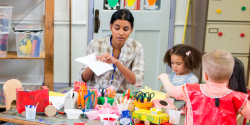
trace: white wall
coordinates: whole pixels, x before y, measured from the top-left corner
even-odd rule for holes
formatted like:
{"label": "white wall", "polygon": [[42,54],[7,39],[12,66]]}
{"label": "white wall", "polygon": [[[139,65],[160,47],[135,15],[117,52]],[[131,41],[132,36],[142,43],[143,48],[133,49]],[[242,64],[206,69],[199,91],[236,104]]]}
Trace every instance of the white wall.
{"label": "white wall", "polygon": [[[54,59],[54,82],[57,83],[68,83],[69,81],[69,35],[68,16],[67,11],[65,11],[67,6],[69,6],[64,2],[60,2],[63,0],[55,0],[55,18],[57,14],[58,19],[55,19],[55,29],[54,34],[55,32]],[[71,47],[72,45],[71,52],[71,56],[72,60],[71,65],[71,77],[71,82],[78,81],[78,71],[80,67],[80,63],[74,61],[76,57],[84,56],[85,50],[86,52],[87,42],[87,30],[88,10],[88,0],[72,0],[72,26]],[[66,13],[67,15],[66,19],[60,19],[65,16]]]}
{"label": "white wall", "polygon": [[181,44],[182,43],[183,35],[185,20],[186,16],[186,12],[188,0],[182,1],[184,0],[176,0],[176,7],[175,22],[174,37],[174,45],[179,44]]}
{"label": "white wall", "polygon": [[[69,83],[69,0],[55,0],[55,17],[54,40],[54,83]],[[88,0],[72,0],[72,47],[71,51],[72,59],[72,81],[73,82],[78,80],[78,71],[81,65],[73,60],[78,57],[83,56],[86,50],[87,44],[87,31],[88,9]],[[27,75],[31,74],[40,75],[44,76],[44,60],[28,60],[24,59],[20,60],[16,59],[15,60],[7,59],[0,59],[0,74],[19,75]],[[14,7],[13,16],[13,20],[15,23],[19,20],[42,0],[0,0],[0,3],[6,5],[10,5]],[[45,2],[44,0],[40,5],[27,16],[20,24],[38,24],[44,26]],[[11,31],[8,44],[9,45],[8,49],[12,51],[16,51],[15,35]],[[44,48],[44,43],[41,44],[42,48]],[[22,4],[22,6],[19,5]],[[14,26],[14,24],[11,25]]]}
{"label": "white wall", "polygon": [[[55,25],[54,34],[55,32],[54,41],[54,83],[69,83],[69,28],[68,24],[69,12],[68,8],[69,4],[69,0],[55,0]],[[87,31],[88,9],[88,0],[72,0],[72,64],[72,81],[73,82],[78,80],[78,71],[80,67],[80,63],[74,61],[75,58],[83,56],[86,50],[87,44]],[[44,75],[44,60],[0,60],[0,74],[4,74],[23,75],[31,74]],[[176,3],[175,33],[174,40],[174,44],[181,44],[183,35],[183,30],[185,19],[187,5],[187,1],[181,1],[177,0]],[[26,13],[33,8],[29,6],[34,6],[41,1],[39,0],[0,0],[0,4],[13,5],[15,6],[15,13],[20,13],[15,16],[14,20],[18,20],[22,17],[22,13]],[[25,20],[19,23],[22,24],[39,24],[44,26],[44,20],[41,20],[44,15],[45,11],[43,8],[45,7],[45,3],[43,3],[36,8]],[[15,37],[12,32],[10,36],[9,47],[10,50],[15,51],[16,49]],[[29,3],[29,4],[23,4],[23,6],[19,6],[18,7],[19,3]],[[28,5],[28,7],[24,6]]]}

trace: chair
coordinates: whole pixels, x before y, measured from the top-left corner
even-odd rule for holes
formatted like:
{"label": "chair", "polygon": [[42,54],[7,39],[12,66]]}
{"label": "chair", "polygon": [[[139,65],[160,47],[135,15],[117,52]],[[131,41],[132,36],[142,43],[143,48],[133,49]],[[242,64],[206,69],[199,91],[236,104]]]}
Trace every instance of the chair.
{"label": "chair", "polygon": [[16,88],[22,88],[22,85],[20,81],[16,79],[11,79],[7,81],[6,81],[3,86],[4,94],[5,98],[5,102],[6,110],[9,110],[11,106],[12,101],[16,100]]}

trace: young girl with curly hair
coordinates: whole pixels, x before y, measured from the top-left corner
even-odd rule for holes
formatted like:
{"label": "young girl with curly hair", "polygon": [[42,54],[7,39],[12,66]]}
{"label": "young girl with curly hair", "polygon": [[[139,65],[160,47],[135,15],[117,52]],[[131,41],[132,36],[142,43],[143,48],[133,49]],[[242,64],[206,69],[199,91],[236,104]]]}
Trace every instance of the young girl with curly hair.
{"label": "young girl with curly hair", "polygon": [[173,73],[168,75],[169,77],[170,82],[173,83],[174,86],[177,86],[182,85],[186,83],[198,83],[198,78],[190,71],[193,71],[195,69],[199,69],[200,66],[202,61],[202,53],[197,49],[189,45],[179,44],[174,46],[173,45],[172,49],[168,50],[166,53],[163,61],[169,65],[173,70],[174,71]]}

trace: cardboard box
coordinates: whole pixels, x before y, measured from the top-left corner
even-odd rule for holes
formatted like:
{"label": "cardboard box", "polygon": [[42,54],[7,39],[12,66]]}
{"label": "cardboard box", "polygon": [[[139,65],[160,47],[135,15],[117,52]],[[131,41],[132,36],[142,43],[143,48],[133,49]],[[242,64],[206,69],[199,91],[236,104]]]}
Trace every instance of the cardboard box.
{"label": "cardboard box", "polygon": [[[36,112],[44,112],[46,106],[47,107],[49,104],[49,95],[48,88],[45,86],[41,86],[38,90],[30,91],[22,91],[22,88],[17,88],[16,90],[17,94],[16,105],[18,113],[21,114],[24,110],[25,112],[25,106],[28,105],[36,105],[38,104]],[[39,101],[39,105],[38,103]]]}
{"label": "cardboard box", "polygon": [[133,119],[137,118],[141,120],[142,121],[146,121],[147,119],[150,123],[157,124],[161,124],[167,122],[168,122],[169,118],[169,115],[165,113],[158,113],[157,115],[151,114],[151,111],[150,110],[140,109],[141,110],[134,111],[132,115]]}

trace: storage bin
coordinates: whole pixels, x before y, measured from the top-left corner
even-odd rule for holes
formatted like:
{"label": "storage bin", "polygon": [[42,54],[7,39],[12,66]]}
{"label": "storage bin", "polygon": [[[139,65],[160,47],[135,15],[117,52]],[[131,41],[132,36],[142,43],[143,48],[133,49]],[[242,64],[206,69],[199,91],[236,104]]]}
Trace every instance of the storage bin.
{"label": "storage bin", "polygon": [[82,110],[76,109],[65,109],[66,115],[67,113],[67,118],[70,119],[79,119],[79,117],[82,113],[83,114]]}
{"label": "storage bin", "polygon": [[43,85],[43,80],[42,75],[18,75],[17,78],[22,84],[23,85],[34,85],[39,86]]}
{"label": "storage bin", "polygon": [[40,48],[42,40],[43,31],[41,29],[39,25],[28,25],[24,26],[19,26],[15,27],[14,32],[16,36],[16,40],[17,54],[18,57],[40,57]]}
{"label": "storage bin", "polygon": [[6,57],[7,56],[8,44],[8,39],[9,33],[7,32],[0,32],[0,57]]}
{"label": "storage bin", "polygon": [[0,6],[0,32],[7,32],[9,33],[11,28],[11,24],[12,12],[13,7],[11,6]]}

